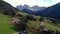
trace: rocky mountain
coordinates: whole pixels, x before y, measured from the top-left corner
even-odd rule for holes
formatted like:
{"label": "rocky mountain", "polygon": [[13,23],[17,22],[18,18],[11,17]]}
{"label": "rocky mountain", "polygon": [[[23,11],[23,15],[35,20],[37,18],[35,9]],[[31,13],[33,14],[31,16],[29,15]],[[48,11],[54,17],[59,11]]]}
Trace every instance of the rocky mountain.
{"label": "rocky mountain", "polygon": [[50,7],[49,7],[43,11],[42,11],[40,15],[42,15],[48,17],[59,19],[60,19],[60,3],[57,3],[57,4]]}
{"label": "rocky mountain", "polygon": [[38,11],[39,10],[41,11],[47,8],[45,7],[40,7],[36,5],[37,6],[34,6],[30,7],[34,10],[32,11]]}
{"label": "rocky mountain", "polygon": [[30,6],[25,4],[25,5],[22,6],[22,5],[17,6],[16,8],[20,10],[27,9],[29,9],[33,11],[37,11],[40,10],[41,11],[45,9],[47,7],[40,7],[36,5],[31,7]]}
{"label": "rocky mountain", "polygon": [[30,8],[28,4],[27,6],[26,3],[24,6],[20,5],[16,7],[17,9],[21,10],[25,9],[29,9]]}

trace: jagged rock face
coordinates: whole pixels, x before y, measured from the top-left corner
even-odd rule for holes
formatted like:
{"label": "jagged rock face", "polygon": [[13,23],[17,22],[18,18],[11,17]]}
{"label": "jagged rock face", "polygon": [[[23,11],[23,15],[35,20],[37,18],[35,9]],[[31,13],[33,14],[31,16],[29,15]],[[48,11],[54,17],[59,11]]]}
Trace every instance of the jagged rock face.
{"label": "jagged rock face", "polygon": [[42,10],[42,15],[48,17],[57,18],[55,19],[60,19],[60,3],[59,3],[55,5],[54,5],[50,7],[49,7],[43,11]]}
{"label": "jagged rock face", "polygon": [[3,1],[0,1],[0,14],[2,11],[3,14],[8,15],[14,15],[15,11],[15,8],[13,7],[9,4]]}

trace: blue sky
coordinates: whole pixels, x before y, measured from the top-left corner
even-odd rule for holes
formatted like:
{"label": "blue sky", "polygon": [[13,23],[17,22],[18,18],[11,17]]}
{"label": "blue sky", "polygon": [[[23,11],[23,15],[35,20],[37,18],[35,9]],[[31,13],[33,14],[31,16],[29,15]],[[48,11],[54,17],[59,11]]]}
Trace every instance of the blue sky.
{"label": "blue sky", "polygon": [[26,4],[30,6],[38,5],[39,6],[44,6],[48,7],[60,2],[60,0],[3,0],[9,3],[13,6],[16,7],[16,6],[21,4],[22,5]]}

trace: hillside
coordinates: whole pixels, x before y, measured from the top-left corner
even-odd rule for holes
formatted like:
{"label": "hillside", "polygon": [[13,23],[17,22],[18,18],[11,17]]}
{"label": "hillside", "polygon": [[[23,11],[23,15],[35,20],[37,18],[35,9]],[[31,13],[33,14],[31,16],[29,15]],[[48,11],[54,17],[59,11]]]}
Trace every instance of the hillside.
{"label": "hillside", "polygon": [[[13,34],[15,32],[12,28],[14,27],[10,24],[9,25],[9,21],[11,17],[12,16],[15,15],[15,13],[17,9],[16,9],[8,3],[7,3],[4,1],[0,1],[0,34]],[[11,15],[11,16],[10,16],[10,15]]]}
{"label": "hillside", "polygon": [[[9,25],[9,21],[11,17],[4,15],[0,15],[0,25],[1,23],[0,28],[0,34],[13,34],[13,33],[17,31],[11,28],[15,27],[14,26],[10,24]],[[56,25],[52,23],[50,23],[47,21],[48,19],[47,20],[45,16],[44,19],[43,23],[46,29],[49,30],[55,31],[56,30],[60,32],[60,26],[59,28],[60,25]],[[27,24],[29,28],[31,28],[35,27],[33,28],[38,29],[41,23],[38,19],[41,17],[39,16],[35,16],[33,15],[35,19],[36,17],[37,21],[32,21],[34,20],[30,21],[30,19]],[[27,14],[26,13],[22,13],[21,11],[21,15],[26,16]]]}
{"label": "hillside", "polygon": [[[55,24],[48,21],[49,19],[52,19],[52,18],[43,17],[45,19],[43,20],[43,24],[48,30],[54,30],[55,31],[56,30],[60,31],[60,27],[59,26],[60,26],[59,24]],[[28,25],[30,27],[38,28],[40,26],[41,22],[39,21],[39,18],[41,18],[41,16],[35,16],[35,15],[31,15],[38,20],[37,21],[34,21],[34,20],[29,20],[29,22],[28,23],[29,25]],[[22,12],[20,13],[21,15],[26,16],[30,14],[25,13]],[[54,18],[53,19],[54,19]]]}
{"label": "hillside", "polygon": [[0,1],[0,13],[2,13],[6,15],[15,15],[16,9],[8,3],[7,3],[4,1]]}
{"label": "hillside", "polygon": [[50,7],[49,7],[43,11],[41,12],[43,16],[49,17],[57,19],[60,19],[60,3],[58,3],[54,5]]}
{"label": "hillside", "polygon": [[[56,20],[54,18],[43,17],[43,16],[36,16],[31,14],[27,14],[27,13],[20,11],[14,8],[13,6],[10,5],[11,5],[3,1],[0,2],[0,34],[12,34],[16,32],[18,32],[17,29],[20,30],[16,27],[17,25],[16,25],[18,23],[19,26],[21,25],[21,23],[24,24],[26,23],[27,26],[29,27],[26,29],[28,31],[28,34],[32,31],[32,33],[31,34],[34,33],[36,30],[39,29],[40,26],[41,26],[41,24],[42,24],[42,26],[44,26],[44,28],[45,30],[50,31],[50,30],[53,31],[53,34],[55,31],[58,31],[59,34],[60,34],[60,24],[59,23],[56,23]],[[13,26],[11,22],[9,23],[11,17],[13,19],[14,18],[14,20],[17,20],[18,18],[19,22],[16,23],[16,22],[13,23]],[[12,16],[14,16],[13,18]],[[12,20],[13,21],[13,20]],[[57,21],[58,21],[58,20]],[[11,23],[11,24],[10,23]],[[43,24],[42,23],[43,23]],[[20,27],[19,27],[20,28]],[[42,30],[42,29],[41,30]],[[33,30],[34,30],[34,31]],[[43,32],[43,31],[42,31]],[[51,32],[50,33],[51,33]]]}

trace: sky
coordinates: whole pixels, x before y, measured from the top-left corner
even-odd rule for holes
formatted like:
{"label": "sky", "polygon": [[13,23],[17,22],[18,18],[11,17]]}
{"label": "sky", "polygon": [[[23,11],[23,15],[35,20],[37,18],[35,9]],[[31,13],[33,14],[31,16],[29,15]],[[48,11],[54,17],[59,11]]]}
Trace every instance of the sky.
{"label": "sky", "polygon": [[26,4],[30,6],[34,6],[35,5],[48,7],[58,3],[60,2],[60,0],[2,0],[8,2],[10,4],[15,7],[18,5],[22,5]]}

